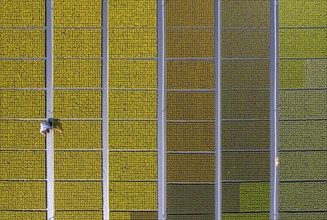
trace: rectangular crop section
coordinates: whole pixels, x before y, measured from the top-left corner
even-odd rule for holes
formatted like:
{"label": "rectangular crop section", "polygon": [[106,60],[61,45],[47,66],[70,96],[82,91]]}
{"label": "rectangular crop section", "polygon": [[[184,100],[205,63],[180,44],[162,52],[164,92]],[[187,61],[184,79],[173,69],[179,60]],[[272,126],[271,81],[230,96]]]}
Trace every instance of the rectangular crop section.
{"label": "rectangular crop section", "polygon": [[109,93],[109,118],[112,119],[156,119],[157,109],[157,91],[149,91],[127,90],[110,90]]}
{"label": "rectangular crop section", "polygon": [[55,182],[55,205],[56,211],[59,210],[66,211],[89,210],[89,211],[93,210],[102,211],[102,182]]}
{"label": "rectangular crop section", "polygon": [[54,87],[57,88],[101,88],[101,73],[102,65],[100,60],[54,60]]}
{"label": "rectangular crop section", "polygon": [[[10,211],[16,210],[33,209],[46,209],[46,183],[44,182],[17,181],[12,182],[0,181],[0,190],[1,194],[0,199],[0,210],[3,211],[7,210]],[[1,216],[1,211],[0,214]]]}
{"label": "rectangular crop section", "polygon": [[157,145],[156,146],[157,134],[157,126],[155,121],[109,121],[109,150],[151,150],[156,149]]}
{"label": "rectangular crop section", "polygon": [[0,29],[0,58],[41,58],[45,57],[45,31],[37,29]]}
{"label": "rectangular crop section", "polygon": [[54,163],[55,161],[55,179],[76,180],[87,180],[85,179],[93,180],[97,180],[102,179],[102,158],[101,151],[95,152],[97,151],[86,151],[82,152],[70,151],[56,151],[54,157],[55,155]]}
{"label": "rectangular crop section", "polygon": [[0,60],[0,88],[44,88],[46,79],[45,74],[45,61],[37,60]]}
{"label": "rectangular crop section", "polygon": [[0,16],[0,27],[40,27],[45,26],[45,0],[25,0],[21,1],[9,0],[0,0],[1,9]]}
{"label": "rectangular crop section", "polygon": [[80,149],[101,149],[102,144],[101,135],[101,121],[80,121],[59,121],[58,127],[64,132],[55,135],[54,140],[54,149],[73,149],[75,150]]}
{"label": "rectangular crop section", "polygon": [[109,197],[110,203],[110,210],[157,210],[157,183],[153,182],[111,182],[109,186],[109,192],[111,196]]}
{"label": "rectangular crop section", "polygon": [[185,29],[174,29],[166,31],[166,49],[168,58],[214,58],[214,49],[213,45],[214,39],[214,31],[205,29],[203,30],[193,29],[195,30],[189,29],[191,30]]}
{"label": "rectangular crop section", "polygon": [[8,149],[14,150],[31,149],[37,149],[41,150],[45,149],[45,138],[39,133],[40,125],[40,121],[22,121],[4,120],[0,120],[0,144],[1,142],[0,148],[1,150]]}
{"label": "rectangular crop section", "polygon": [[81,0],[77,1],[71,0],[53,0],[53,7],[54,27],[97,27],[101,28],[101,20],[102,4],[101,0]]}
{"label": "rectangular crop section", "polygon": [[155,29],[109,29],[109,40],[110,38],[109,47],[109,57],[112,58],[153,58],[157,56],[157,37]]}
{"label": "rectangular crop section", "polygon": [[121,88],[119,89],[128,88],[151,89],[157,89],[157,61],[149,60],[109,60],[109,72],[110,70],[109,79],[109,88]]}
{"label": "rectangular crop section", "polygon": [[157,5],[156,1],[152,0],[116,0],[114,1],[109,1],[109,8],[108,12],[109,20],[109,28],[156,28],[157,24]]}
{"label": "rectangular crop section", "polygon": [[46,156],[44,151],[0,151],[0,180],[6,180],[29,179],[46,179],[46,160],[45,156]]}
{"label": "rectangular crop section", "polygon": [[112,181],[157,181],[157,152],[109,152],[109,180]]}
{"label": "rectangular crop section", "polygon": [[45,91],[38,91],[16,90],[0,90],[0,118],[45,118]]}
{"label": "rectangular crop section", "polygon": [[170,151],[214,151],[215,145],[215,128],[213,123],[190,122],[186,123],[179,123],[167,122],[167,150]]}
{"label": "rectangular crop section", "polygon": [[93,29],[55,29],[53,35],[54,44],[53,47],[54,57],[57,58],[101,58],[101,44],[102,46],[101,37],[101,30]]}
{"label": "rectangular crop section", "polygon": [[57,118],[101,118],[101,92],[93,90],[61,90],[59,91],[54,91],[54,116]]}
{"label": "rectangular crop section", "polygon": [[167,120],[214,120],[214,109],[215,101],[213,92],[167,92]]}

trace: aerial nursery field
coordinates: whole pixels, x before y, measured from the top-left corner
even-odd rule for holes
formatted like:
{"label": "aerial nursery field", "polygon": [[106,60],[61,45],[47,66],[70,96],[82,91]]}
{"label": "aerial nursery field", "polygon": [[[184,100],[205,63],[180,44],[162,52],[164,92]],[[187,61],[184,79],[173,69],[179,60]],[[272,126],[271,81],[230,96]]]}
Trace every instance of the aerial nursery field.
{"label": "aerial nursery field", "polygon": [[[108,18],[109,56],[109,132],[108,136],[109,160],[109,200],[110,220],[157,219],[158,203],[157,107],[158,103],[158,83],[157,0],[109,0]],[[215,78],[214,0],[165,0],[166,75],[167,157],[167,215],[169,220],[203,220],[214,219],[215,205]],[[222,123],[222,208],[224,220],[254,219],[269,220],[270,198],[269,148],[270,50],[270,9],[268,0],[221,0],[221,49]],[[102,169],[102,30],[102,0],[53,0],[53,62],[54,118],[59,119],[63,133],[54,135],[55,219],[102,219],[103,200]],[[280,219],[323,219],[327,208],[326,196],[327,124],[327,72],[327,0],[279,0],[279,71],[280,107],[279,144],[280,150],[279,195]],[[0,0],[0,219],[46,219],[46,140],[39,132],[39,123],[45,119],[46,105],[45,59],[46,55],[45,17],[45,0]]]}
{"label": "aerial nursery field", "polygon": [[[151,59],[157,57],[156,13],[156,1],[109,1],[109,10],[109,76],[109,149],[113,151],[109,153],[110,202],[111,219],[156,219],[157,201],[157,155],[156,150],[157,62]],[[102,219],[102,193],[101,92],[102,82],[101,75],[102,41],[102,1],[72,1],[54,0],[53,5],[53,51],[54,117],[60,119],[63,134],[55,134],[54,144],[55,154],[55,203],[56,219]],[[0,53],[1,61],[0,87],[8,90],[0,90],[0,118],[13,120],[1,120],[0,125],[1,156],[0,181],[2,194],[0,198],[0,219],[46,219],[46,178],[45,139],[38,133],[39,123],[45,116],[45,8],[45,1],[29,1],[1,1],[0,26],[5,28],[0,29]],[[136,60],[125,60],[120,58],[132,58]],[[24,118],[28,121],[15,120]]]}
{"label": "aerial nursery field", "polygon": [[[279,65],[280,71],[280,136],[279,140],[280,150],[280,184],[279,200],[280,206],[280,217],[284,219],[325,219],[326,213],[314,212],[314,210],[326,210],[327,204],[325,200],[327,187],[326,181],[327,171],[324,167],[327,159],[327,138],[326,134],[327,124],[326,118],[327,112],[327,71],[327,44],[326,37],[327,31],[326,27],[327,21],[327,1],[281,1],[280,10],[280,61]],[[313,212],[303,213],[286,212],[290,210],[298,211],[303,210],[312,210]],[[300,180],[297,182],[287,182],[290,180]]]}

